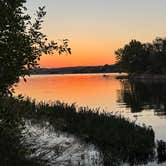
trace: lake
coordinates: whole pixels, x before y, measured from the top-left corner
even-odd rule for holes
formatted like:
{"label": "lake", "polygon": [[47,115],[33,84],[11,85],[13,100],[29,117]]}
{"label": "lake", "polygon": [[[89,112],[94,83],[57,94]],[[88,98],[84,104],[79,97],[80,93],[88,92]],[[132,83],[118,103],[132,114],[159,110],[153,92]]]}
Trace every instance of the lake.
{"label": "lake", "polygon": [[[120,80],[116,79],[117,74],[105,74],[107,75],[99,74],[70,74],[68,75],[34,75],[27,79],[27,83],[21,80],[18,84],[15,90],[16,94],[20,94],[31,97],[32,99],[36,99],[38,102],[41,101],[52,102],[58,100],[68,103],[74,103],[78,106],[83,106],[97,109],[100,111],[111,112],[118,115],[120,114],[125,117],[131,119],[129,120],[134,121],[138,124],[141,125],[145,124],[152,127],[155,132],[155,136],[156,140],[162,140],[166,141],[166,134],[165,130],[166,126],[166,81],[155,81],[147,80],[134,82],[124,79]],[[150,163],[150,165],[158,165],[155,163]]]}
{"label": "lake", "polygon": [[37,75],[31,76],[25,83],[22,79],[16,88],[16,94],[21,94],[25,96],[28,96],[39,101],[44,101],[49,102],[53,101],[58,100],[69,103],[76,103],[76,105],[100,109],[100,111],[112,112],[115,114],[120,114],[135,121],[140,124],[144,123],[153,127],[157,139],[161,139],[166,141],[166,134],[165,130],[166,126],[166,82],[153,82],[149,81],[139,82],[129,82],[126,80],[117,80],[115,77],[119,74],[108,74],[104,77],[103,74],[73,74],[69,75]]}

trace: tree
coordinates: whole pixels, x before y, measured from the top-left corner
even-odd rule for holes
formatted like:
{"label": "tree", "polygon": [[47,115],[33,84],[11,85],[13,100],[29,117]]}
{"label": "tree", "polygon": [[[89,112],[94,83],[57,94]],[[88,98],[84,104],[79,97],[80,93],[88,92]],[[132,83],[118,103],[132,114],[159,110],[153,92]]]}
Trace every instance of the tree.
{"label": "tree", "polygon": [[130,74],[140,74],[144,73],[151,74],[166,74],[166,38],[156,38],[152,43],[148,43],[142,44],[141,42],[134,40],[133,40],[128,44],[123,47],[125,48],[121,48],[119,49],[115,52],[117,60],[117,63],[120,64],[122,71],[126,72]]}
{"label": "tree", "polygon": [[130,73],[139,73],[145,70],[146,66],[145,63],[147,58],[146,53],[144,47],[144,46],[141,42],[134,40],[133,39],[130,43],[125,45],[124,48],[121,48],[116,51],[115,50],[116,57],[121,66],[122,70],[127,72]]}
{"label": "tree", "polygon": [[150,52],[149,54],[149,58],[150,70],[149,68],[150,73],[161,74],[165,74],[166,72],[166,64],[165,66],[166,62],[166,39],[164,38],[156,38],[151,45],[151,49],[146,49],[151,51],[148,52]]}
{"label": "tree", "polygon": [[52,41],[49,42],[46,36],[41,31],[41,26],[43,22],[43,19],[46,14],[45,7],[39,7],[37,13],[36,11],[37,16],[33,22],[30,15],[26,14],[26,10],[27,10],[25,6],[26,0],[1,0],[0,3],[0,93],[6,93],[13,84],[19,81],[20,76],[25,79],[25,76],[30,74],[30,70],[34,69],[34,68],[38,67],[38,61],[42,54],[50,54],[54,52],[58,52],[59,54],[64,53],[72,53],[68,45],[68,40],[66,39],[62,40],[62,42],[59,46],[59,43]]}

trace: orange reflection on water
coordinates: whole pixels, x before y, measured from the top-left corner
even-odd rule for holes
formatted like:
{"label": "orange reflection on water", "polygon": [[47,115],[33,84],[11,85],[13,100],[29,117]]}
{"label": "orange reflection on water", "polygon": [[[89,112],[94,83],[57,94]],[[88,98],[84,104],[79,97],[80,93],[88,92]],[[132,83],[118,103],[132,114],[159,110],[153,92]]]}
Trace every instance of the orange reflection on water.
{"label": "orange reflection on water", "polygon": [[52,75],[34,76],[30,77],[26,83],[22,81],[21,80],[16,89],[16,94],[20,93],[24,95],[25,96],[29,96],[39,101],[43,100],[46,101],[53,101],[58,100],[63,101],[69,103],[75,103],[75,102],[80,106],[88,106],[98,108],[100,107],[106,109],[110,106],[111,108],[115,106],[116,108],[117,90],[120,89],[120,82],[114,78],[115,77],[111,74],[110,73],[109,77],[105,77],[104,78],[102,74],[92,74],[88,75],[84,74],[86,75]]}
{"label": "orange reflection on water", "polygon": [[166,136],[165,131],[166,126],[165,119],[155,115],[153,110],[146,109],[140,112],[135,113],[131,113],[131,108],[126,107],[126,103],[118,103],[119,96],[118,95],[121,89],[122,91],[121,82],[114,78],[115,74],[109,74],[109,76],[103,77],[103,74],[89,74],[85,75],[80,75],[53,75],[33,76],[29,78],[27,82],[20,81],[16,90],[16,94],[22,93],[23,95],[28,96],[39,101],[43,100],[46,101],[53,101],[58,100],[63,101],[68,103],[72,103],[76,102],[78,106],[88,106],[94,108],[100,108],[106,111],[110,112],[119,113],[123,116],[135,121],[138,125],[144,123],[148,126],[151,125],[155,132],[156,138],[159,139],[166,140]]}

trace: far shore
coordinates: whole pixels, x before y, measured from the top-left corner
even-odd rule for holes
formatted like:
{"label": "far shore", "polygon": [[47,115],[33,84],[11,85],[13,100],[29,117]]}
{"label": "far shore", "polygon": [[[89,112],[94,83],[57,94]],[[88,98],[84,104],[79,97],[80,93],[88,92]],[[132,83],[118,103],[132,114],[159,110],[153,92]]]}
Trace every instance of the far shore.
{"label": "far shore", "polygon": [[120,70],[118,65],[114,64],[114,65],[95,66],[82,66],[70,67],[54,68],[39,68],[32,70],[30,74],[35,75],[53,74],[77,74],[94,73],[118,73]]}

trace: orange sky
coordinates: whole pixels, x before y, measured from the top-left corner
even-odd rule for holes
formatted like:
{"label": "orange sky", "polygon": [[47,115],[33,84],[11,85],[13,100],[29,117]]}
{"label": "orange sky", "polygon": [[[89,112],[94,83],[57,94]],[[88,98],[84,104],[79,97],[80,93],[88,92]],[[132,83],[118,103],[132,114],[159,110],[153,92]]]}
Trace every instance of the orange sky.
{"label": "orange sky", "polygon": [[[41,67],[57,67],[76,66],[87,66],[91,65],[95,66],[96,65],[113,64],[115,61],[115,57],[111,56],[113,53],[115,48],[107,43],[97,43],[92,41],[87,42],[85,41],[83,42],[81,41],[77,43],[75,43],[71,41],[72,54],[70,55],[57,55],[43,55],[41,58],[40,62],[39,62]],[[107,49],[104,48],[107,47]]]}
{"label": "orange sky", "polygon": [[136,39],[145,42],[150,42],[157,37],[165,37],[166,33],[166,26],[165,22],[166,18],[166,12],[165,8],[166,4],[166,0],[141,0],[137,1],[129,0],[86,0],[82,1],[76,0],[39,0],[27,0],[27,6],[29,13],[34,13],[38,6],[41,6],[45,5],[47,13],[43,26],[43,32],[47,35],[50,40],[56,40],[65,38],[69,39],[72,50],[72,55],[68,56],[63,55],[59,56],[42,56],[39,63],[41,67],[53,67],[76,66],[87,66],[96,65],[113,64],[115,61],[114,51],[119,48],[122,47],[132,39]]}

